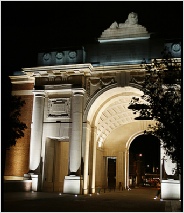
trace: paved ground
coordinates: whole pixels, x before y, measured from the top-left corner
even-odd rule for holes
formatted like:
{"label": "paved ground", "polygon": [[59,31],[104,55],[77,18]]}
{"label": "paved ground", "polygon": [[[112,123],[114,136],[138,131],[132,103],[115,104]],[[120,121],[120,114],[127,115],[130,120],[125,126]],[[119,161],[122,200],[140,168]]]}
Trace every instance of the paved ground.
{"label": "paved ground", "polygon": [[175,200],[160,201],[160,199],[153,200],[157,189],[151,188],[139,188],[137,189],[118,191],[106,191],[104,194],[103,190],[99,195],[95,194],[91,195],[77,195],[79,196],[64,194],[55,193],[33,192],[9,192],[5,193],[3,198],[1,202],[2,206],[1,212],[173,212],[182,212],[181,207],[181,201]]}

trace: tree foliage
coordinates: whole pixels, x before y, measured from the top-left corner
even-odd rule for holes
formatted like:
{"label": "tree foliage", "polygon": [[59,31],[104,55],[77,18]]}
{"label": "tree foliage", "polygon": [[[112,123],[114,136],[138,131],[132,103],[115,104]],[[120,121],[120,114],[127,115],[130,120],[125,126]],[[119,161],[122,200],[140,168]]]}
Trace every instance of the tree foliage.
{"label": "tree foliage", "polygon": [[21,100],[21,97],[17,96],[11,96],[11,98],[9,108],[9,113],[8,130],[8,136],[7,134],[8,139],[6,144],[6,148],[10,148],[11,146],[15,146],[18,139],[22,137],[24,137],[24,131],[27,127],[25,123],[21,122],[20,119],[21,114],[20,112],[22,107],[24,106],[25,102],[26,101]]}
{"label": "tree foliage", "polygon": [[177,168],[180,174],[181,172],[182,164],[183,148],[182,144],[183,140],[182,137],[183,133],[182,124],[182,111],[181,88],[181,63],[176,59],[172,59],[166,53],[162,59],[158,60],[155,59],[151,64],[146,64],[145,61],[142,64],[146,71],[145,79],[142,86],[142,90],[144,94],[141,98],[133,97],[130,104],[129,108],[133,110],[135,114],[139,115],[135,118],[138,120],[155,120],[156,124],[152,126],[150,124],[148,129],[145,130],[145,134],[152,134],[158,137],[160,140],[164,149],[165,149],[167,155],[169,155],[174,162],[177,162]]}

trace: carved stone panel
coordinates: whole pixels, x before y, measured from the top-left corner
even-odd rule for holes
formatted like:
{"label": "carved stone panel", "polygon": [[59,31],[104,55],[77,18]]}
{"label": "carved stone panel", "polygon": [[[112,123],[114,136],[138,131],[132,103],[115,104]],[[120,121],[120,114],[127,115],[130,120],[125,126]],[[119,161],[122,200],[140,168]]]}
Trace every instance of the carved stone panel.
{"label": "carved stone panel", "polygon": [[48,117],[70,117],[70,98],[59,98],[57,99],[48,99]]}
{"label": "carved stone panel", "polygon": [[114,76],[109,76],[111,77],[92,77],[87,79],[87,91],[88,97],[89,97],[93,96],[96,92],[105,87],[111,84],[114,84],[115,83],[115,79]]}

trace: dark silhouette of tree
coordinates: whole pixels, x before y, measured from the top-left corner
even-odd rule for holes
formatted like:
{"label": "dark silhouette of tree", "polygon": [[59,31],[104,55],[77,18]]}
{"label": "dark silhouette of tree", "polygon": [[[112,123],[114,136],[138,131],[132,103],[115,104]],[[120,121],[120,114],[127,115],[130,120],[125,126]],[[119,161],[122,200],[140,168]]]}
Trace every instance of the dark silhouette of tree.
{"label": "dark silhouette of tree", "polygon": [[11,146],[15,146],[18,139],[19,139],[22,137],[24,137],[24,131],[27,127],[25,123],[21,122],[20,119],[21,114],[20,112],[22,107],[24,106],[25,102],[26,101],[21,100],[21,97],[17,96],[11,96],[11,98],[9,108],[9,113],[8,128],[8,132],[7,139],[6,148],[10,148]]}
{"label": "dark silhouette of tree", "polygon": [[145,130],[145,134],[152,134],[158,137],[161,141],[162,145],[166,152],[166,154],[170,156],[173,161],[177,163],[177,168],[179,173],[181,173],[183,156],[183,141],[182,137],[183,133],[182,122],[182,111],[181,88],[181,62],[177,59],[172,59],[168,53],[169,52],[163,51],[163,59],[158,60],[153,60],[151,64],[146,64],[145,61],[141,64],[146,69],[145,79],[142,85],[142,90],[145,94],[141,98],[133,97],[130,104],[129,109],[132,109],[134,113],[139,115],[135,118],[138,120],[156,120],[156,125],[151,126],[151,124],[147,130]]}

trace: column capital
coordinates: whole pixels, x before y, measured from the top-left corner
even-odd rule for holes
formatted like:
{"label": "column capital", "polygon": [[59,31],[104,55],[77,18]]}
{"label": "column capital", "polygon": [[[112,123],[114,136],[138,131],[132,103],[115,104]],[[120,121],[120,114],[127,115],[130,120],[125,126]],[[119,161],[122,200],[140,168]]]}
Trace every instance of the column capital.
{"label": "column capital", "polygon": [[82,88],[80,89],[76,89],[72,90],[73,96],[83,96],[85,92],[86,91]]}
{"label": "column capital", "polygon": [[34,90],[32,91],[35,97],[45,97],[45,91],[43,90]]}

